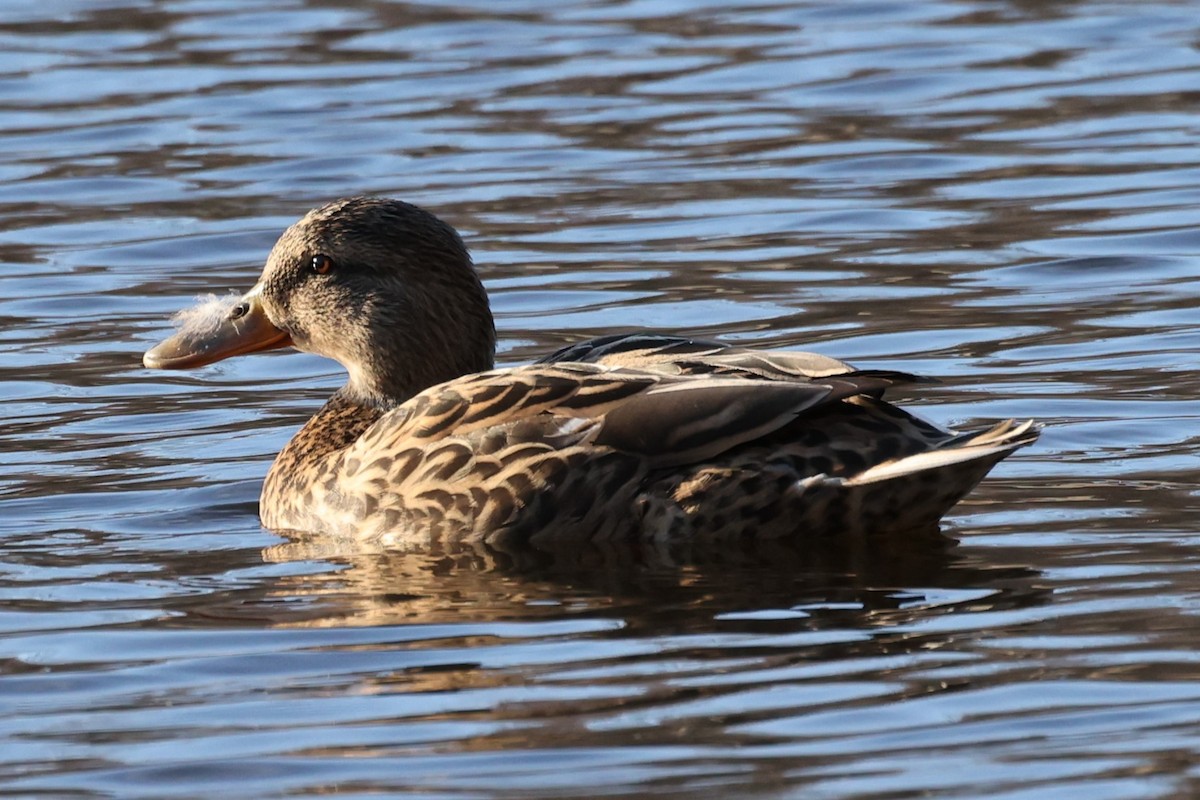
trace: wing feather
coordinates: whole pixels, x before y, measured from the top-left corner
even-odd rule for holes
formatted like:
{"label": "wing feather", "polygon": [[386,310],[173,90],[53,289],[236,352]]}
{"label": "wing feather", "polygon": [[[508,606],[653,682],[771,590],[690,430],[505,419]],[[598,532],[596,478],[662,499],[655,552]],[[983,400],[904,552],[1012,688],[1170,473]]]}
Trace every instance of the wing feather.
{"label": "wing feather", "polygon": [[[913,378],[902,373],[858,371],[839,361],[805,353],[760,353],[687,338],[637,335],[606,337],[568,347],[541,363],[466,376],[428,389],[381,418],[346,454],[372,464],[372,476],[385,473],[389,484],[399,493],[415,494],[432,507],[458,508],[460,501],[470,505],[481,528],[503,524],[540,495],[541,487],[565,474],[566,459],[575,465],[572,470],[595,468],[609,454],[636,470],[671,468],[705,460],[783,428],[799,416],[850,397],[881,394],[885,387]],[[486,499],[454,484],[464,474],[487,475]],[[390,463],[377,463],[378,453],[397,453]]]}

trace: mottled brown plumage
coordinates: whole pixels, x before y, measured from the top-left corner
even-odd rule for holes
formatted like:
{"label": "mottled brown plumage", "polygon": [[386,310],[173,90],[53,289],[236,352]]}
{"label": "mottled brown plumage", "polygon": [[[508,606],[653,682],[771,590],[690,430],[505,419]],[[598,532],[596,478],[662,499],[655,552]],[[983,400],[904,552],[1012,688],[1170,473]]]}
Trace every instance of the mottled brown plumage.
{"label": "mottled brown plumage", "polygon": [[881,399],[888,386],[921,380],[902,373],[855,369],[835,359],[808,353],[769,353],[679,337],[640,334],[604,337],[569,346],[529,366],[493,370],[495,332],[485,292],[457,233],[428,212],[398,201],[351,197],[313,211],[285,232],[271,253],[259,283],[233,306],[220,330],[183,331],[146,354],[147,366],[179,368],[288,344],[339,360],[350,379],[283,449],[264,482],[260,517],[271,529],[326,533],[400,548],[463,540],[503,545],[628,537],[707,540],[827,536],[932,526],[1001,459],[1038,436],[1031,423],[1003,422],[983,432],[960,435],[931,426]]}

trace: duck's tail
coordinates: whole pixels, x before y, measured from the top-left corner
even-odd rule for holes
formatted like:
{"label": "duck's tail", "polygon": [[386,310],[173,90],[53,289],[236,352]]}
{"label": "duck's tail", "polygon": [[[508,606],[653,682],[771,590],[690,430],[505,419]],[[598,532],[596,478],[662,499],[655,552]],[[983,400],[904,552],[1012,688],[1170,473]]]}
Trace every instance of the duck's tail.
{"label": "duck's tail", "polygon": [[818,496],[824,495],[844,512],[845,527],[866,531],[900,530],[935,525],[957,502],[974,488],[998,462],[1016,450],[1035,441],[1040,434],[1040,428],[1031,421],[1006,420],[980,432],[967,433],[950,438],[936,448],[878,464],[850,477],[840,479],[818,476],[801,481],[801,488]]}

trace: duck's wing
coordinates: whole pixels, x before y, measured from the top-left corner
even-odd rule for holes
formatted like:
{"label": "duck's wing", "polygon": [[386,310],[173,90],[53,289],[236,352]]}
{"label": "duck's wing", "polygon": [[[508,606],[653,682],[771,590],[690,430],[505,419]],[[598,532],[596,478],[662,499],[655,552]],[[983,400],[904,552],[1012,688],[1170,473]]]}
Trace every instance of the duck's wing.
{"label": "duck's wing", "polygon": [[[594,363],[667,375],[690,376],[711,375],[759,380],[806,383],[834,377],[849,379],[879,378],[883,385],[936,382],[930,379],[902,372],[881,370],[858,370],[848,363],[820,354],[797,351],[770,352],[685,337],[654,334],[617,334],[587,340],[562,348],[537,362],[541,364],[568,362]],[[865,379],[862,393],[877,393],[883,386],[867,389]]]}
{"label": "duck's wing", "polygon": [[877,394],[894,381],[878,374],[835,375],[823,379],[765,381],[734,374],[668,374],[651,370],[592,363],[561,362],[498,370],[453,380],[425,391],[379,420],[353,447],[360,459],[370,452],[394,452],[399,449],[425,448],[447,438],[470,443],[477,451],[494,452],[513,442],[529,443],[539,438],[559,449],[588,446],[637,456],[654,469],[703,460],[778,429],[811,410],[859,394]]}
{"label": "duck's wing", "polygon": [[811,382],[775,382],[727,376],[676,375],[590,363],[561,362],[480,373],[431,387],[380,418],[329,467],[334,483],[315,487],[311,501],[315,518],[328,528],[357,532],[399,546],[409,537],[441,536],[492,541],[546,530],[565,537],[591,536],[632,523],[628,511],[647,474],[701,463],[780,429],[800,417],[864,392],[880,392],[887,381],[876,377],[835,377]]}

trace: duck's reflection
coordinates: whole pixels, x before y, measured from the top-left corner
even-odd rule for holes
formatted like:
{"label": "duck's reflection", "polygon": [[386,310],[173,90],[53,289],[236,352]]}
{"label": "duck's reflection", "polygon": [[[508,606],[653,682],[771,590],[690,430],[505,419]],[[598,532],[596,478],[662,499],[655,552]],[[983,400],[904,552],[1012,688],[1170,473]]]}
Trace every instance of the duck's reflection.
{"label": "duck's reflection", "polygon": [[727,612],[750,612],[812,606],[857,610],[860,615],[922,608],[920,593],[967,589],[971,610],[1026,605],[1041,596],[1032,586],[1033,571],[1020,567],[997,567],[960,551],[955,540],[934,529],[895,535],[812,541],[749,541],[722,547],[609,542],[550,551],[534,549],[500,550],[482,544],[423,552],[365,551],[353,544],[297,535],[262,552],[266,562],[304,562],[328,565],[328,569],[281,577],[269,589],[260,607],[276,625],[327,626],[550,619],[583,614],[620,613],[628,627],[654,627],[672,617],[686,616],[691,630]]}

